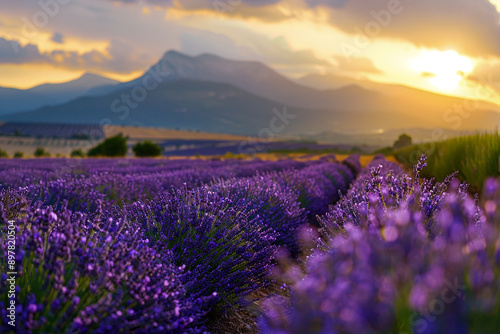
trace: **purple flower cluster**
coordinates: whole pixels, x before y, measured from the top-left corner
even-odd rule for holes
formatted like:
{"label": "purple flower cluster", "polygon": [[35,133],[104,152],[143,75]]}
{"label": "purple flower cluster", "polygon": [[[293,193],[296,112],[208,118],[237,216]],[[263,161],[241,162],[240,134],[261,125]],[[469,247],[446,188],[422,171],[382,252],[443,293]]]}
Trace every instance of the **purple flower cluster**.
{"label": "purple flower cluster", "polygon": [[22,189],[27,193],[27,197],[35,201],[41,202],[45,205],[54,207],[56,210],[66,206],[70,211],[88,212],[92,213],[100,210],[102,205],[106,203],[105,199],[105,195],[97,190],[94,183],[90,182],[83,175],[79,177],[70,177],[46,182],[40,180],[38,184],[31,184]]}
{"label": "purple flower cluster", "polygon": [[298,190],[299,192],[299,201],[303,207],[307,209],[307,213],[310,220],[314,222],[316,216],[325,213],[330,205],[339,200],[339,194],[346,190],[356,175],[353,172],[347,165],[330,162],[324,162],[314,165],[308,166],[299,170],[291,170],[282,176],[282,182]]}
{"label": "purple flower cluster", "polygon": [[299,192],[289,185],[281,183],[282,173],[275,173],[260,175],[249,178],[237,178],[216,182],[210,186],[211,191],[215,192],[224,198],[229,198],[236,202],[243,202],[251,212],[251,219],[256,223],[260,224],[259,228],[270,228],[276,239],[274,244],[278,246],[285,246],[294,257],[298,254],[299,246],[296,239],[299,226],[307,224],[307,218],[305,209],[300,206],[299,199]]}
{"label": "purple flower cluster", "polygon": [[238,201],[220,196],[206,187],[189,190],[185,188],[176,190],[146,204],[138,203],[125,207],[126,219],[141,225],[150,243],[160,251],[172,252],[175,264],[185,266],[186,273],[183,278],[190,295],[195,298],[214,295],[221,304],[234,305],[251,292],[268,285],[267,274],[276,249],[273,245],[275,238],[273,231],[255,216],[246,201]]}
{"label": "purple flower cluster", "polygon": [[325,227],[323,239],[306,261],[304,270],[291,262],[284,262],[274,273],[289,287],[290,297],[274,296],[261,303],[266,313],[260,320],[261,331],[265,333],[367,333],[390,332],[438,333],[495,332],[500,324],[498,313],[500,306],[500,233],[500,183],[494,180],[487,181],[481,205],[477,198],[471,198],[466,192],[466,187],[451,178],[442,183],[434,183],[429,180],[420,180],[419,172],[425,165],[422,157],[410,178],[392,166],[392,173],[384,168],[387,163],[380,160],[373,163],[382,165],[362,174],[342,200],[321,220]]}
{"label": "purple flower cluster", "polygon": [[[14,220],[16,228],[16,252],[17,272],[16,303],[17,333],[45,332],[72,332],[79,333],[92,332],[105,333],[110,331],[139,332],[203,332],[203,327],[198,324],[204,313],[198,305],[206,300],[193,300],[187,297],[185,288],[181,281],[183,271],[172,263],[172,254],[167,251],[159,252],[148,245],[139,228],[122,220],[102,219],[95,217],[91,220],[84,214],[71,212],[64,207],[57,211],[39,204],[20,210],[13,217],[13,211],[5,208],[5,203],[1,203],[1,223],[2,235],[6,235],[6,219]],[[6,312],[6,285],[0,286],[0,315],[1,321],[0,332],[9,332],[10,328]],[[3,276],[8,273],[6,259],[3,255],[0,261],[0,270]],[[5,194],[1,198],[18,197],[17,193]],[[6,254],[6,244],[0,244],[1,254]],[[1,277],[3,283],[7,277]]]}
{"label": "purple flower cluster", "polygon": [[[391,209],[403,207],[401,205],[416,206],[425,216],[425,227],[432,231],[434,223],[434,213],[438,211],[441,203],[446,194],[446,190],[453,178],[457,174],[452,174],[441,183],[435,183],[433,179],[420,181],[420,172],[425,166],[425,156],[421,157],[413,172],[413,176],[408,176],[398,164],[386,160],[379,155],[361,172],[355,182],[353,182],[346,195],[341,198],[326,214],[318,219],[326,234],[335,234],[343,231],[343,224],[350,222],[361,227],[366,227],[370,225],[379,225],[384,223],[374,220],[377,211],[386,212]],[[465,193],[467,189],[464,183],[460,189],[461,193]]]}

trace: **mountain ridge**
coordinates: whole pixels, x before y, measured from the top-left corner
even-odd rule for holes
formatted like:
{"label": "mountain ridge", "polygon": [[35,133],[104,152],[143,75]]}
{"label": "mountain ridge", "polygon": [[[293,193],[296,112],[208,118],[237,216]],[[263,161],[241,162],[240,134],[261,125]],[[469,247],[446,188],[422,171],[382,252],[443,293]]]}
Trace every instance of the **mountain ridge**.
{"label": "mountain ridge", "polygon": [[4,87],[0,87],[0,101],[3,101],[0,105],[0,115],[10,113],[36,109],[48,105],[55,105],[67,102],[73,99],[86,94],[90,89],[105,85],[115,85],[119,82],[90,72],[87,72],[76,79],[61,83],[44,83],[28,89],[20,89]]}
{"label": "mountain ridge", "polygon": [[[204,131],[218,131],[232,133],[237,129],[245,131],[244,135],[255,135],[259,130],[257,124],[263,129],[269,126],[269,111],[286,107],[308,116],[300,119],[300,124],[290,125],[285,131],[295,134],[308,134],[326,131],[364,131],[368,132],[406,127],[435,127],[452,128],[456,130],[487,129],[500,120],[500,108],[492,103],[479,102],[468,119],[457,117],[462,115],[456,106],[465,105],[468,100],[422,91],[403,86],[399,87],[355,80],[350,84],[328,90],[320,90],[298,84],[259,62],[230,60],[211,54],[191,56],[175,51],[169,51],[142,75],[128,82],[95,87],[85,97],[94,99],[76,99],[62,105],[49,106],[25,113],[5,116],[4,120],[17,120],[31,117],[36,120],[75,122],[92,113],[93,121],[100,121],[115,115],[114,108],[119,108],[122,114],[134,112],[134,116],[127,119],[118,119],[117,124],[146,123],[150,125],[169,127],[179,126],[197,128]],[[185,114],[177,114],[177,123],[173,113],[195,107],[191,126]],[[214,100],[220,90],[228,91],[230,95]],[[144,81],[151,82],[153,77],[159,84],[145,88]],[[199,123],[203,118],[210,126]],[[136,95],[142,90],[144,97]],[[98,115],[95,111],[100,111],[104,115]],[[268,113],[262,113],[263,107]]]}

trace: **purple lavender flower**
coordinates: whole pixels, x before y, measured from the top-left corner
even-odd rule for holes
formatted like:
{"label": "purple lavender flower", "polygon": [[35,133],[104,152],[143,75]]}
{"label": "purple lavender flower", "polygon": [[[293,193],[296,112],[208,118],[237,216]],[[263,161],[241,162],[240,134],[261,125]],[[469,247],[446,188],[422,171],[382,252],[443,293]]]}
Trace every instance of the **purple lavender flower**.
{"label": "purple lavender flower", "polygon": [[[498,311],[500,296],[500,276],[497,269],[500,240],[500,229],[497,223],[500,210],[499,188],[489,179],[482,202],[483,210],[478,207],[479,201],[464,192],[465,187],[452,180],[434,184],[427,180],[416,181],[400,173],[384,173],[384,168],[376,169],[367,177],[368,168],[353,185],[344,199],[331,209],[336,211],[326,220],[335,224],[328,225],[319,248],[308,257],[303,271],[291,262],[275,270],[278,279],[286,283],[291,290],[291,298],[273,297],[262,303],[264,314],[258,323],[265,333],[335,333],[354,332],[358,333],[395,332],[439,333],[444,330],[456,333],[477,332],[493,332],[499,324]],[[346,203],[359,201],[363,204],[359,208]],[[420,172],[422,164],[415,169]]]}
{"label": "purple lavender flower", "polygon": [[[186,273],[181,277],[190,295],[195,298],[210,296],[215,292],[220,305],[235,305],[242,302],[242,298],[257,289],[266,287],[270,282],[266,277],[276,249],[274,232],[269,225],[261,221],[246,201],[237,201],[231,198],[223,198],[209,188],[202,187],[193,190],[183,189],[163,195],[157,200],[144,204],[139,203],[126,207],[127,219],[141,225],[150,243],[160,251],[172,252],[175,264],[185,266]],[[213,304],[204,305],[208,310]]]}
{"label": "purple lavender flower", "polygon": [[[45,207],[38,203],[23,209],[14,220],[17,228],[16,241],[16,252],[22,252],[23,256],[17,260],[17,285],[16,302],[18,306],[16,331],[19,333],[65,331],[78,332],[133,331],[156,332],[164,331],[179,332],[204,332],[199,320],[206,313],[198,307],[200,302],[208,302],[206,298],[194,299],[188,298],[180,277],[185,274],[177,267],[172,264],[172,254],[166,250],[160,253],[146,245],[140,229],[122,220],[102,220],[96,217],[91,219],[83,213],[74,213],[62,207],[57,213],[50,207]],[[3,283],[0,288],[1,304],[0,315],[1,319],[0,332],[8,331],[5,304],[7,288]],[[0,266],[1,272],[7,272],[6,256],[1,256]],[[7,227],[4,221],[0,225],[2,235],[6,235]],[[0,245],[2,255],[6,253],[6,243]],[[2,216],[6,215],[2,205]],[[136,250],[132,257],[130,250]]]}

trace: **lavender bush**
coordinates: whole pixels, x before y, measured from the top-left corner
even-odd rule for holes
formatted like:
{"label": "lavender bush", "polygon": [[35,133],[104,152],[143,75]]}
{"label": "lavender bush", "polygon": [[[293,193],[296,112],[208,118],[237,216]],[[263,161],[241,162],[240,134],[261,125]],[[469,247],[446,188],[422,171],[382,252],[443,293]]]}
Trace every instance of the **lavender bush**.
{"label": "lavender bush", "polygon": [[296,237],[299,227],[307,223],[307,219],[305,209],[301,208],[298,199],[299,195],[298,191],[287,185],[282,185],[276,180],[281,178],[280,173],[273,173],[265,175],[261,175],[250,178],[237,178],[217,182],[211,185],[210,189],[224,198],[230,198],[234,201],[239,202],[244,202],[248,209],[250,209],[252,221],[262,224],[266,228],[270,228],[273,232],[275,239],[274,244],[278,246],[285,246],[294,257],[298,254],[299,248]]}
{"label": "lavender bush", "polygon": [[[7,220],[13,220],[16,227],[16,259],[18,276],[16,290],[16,333],[72,332],[77,333],[95,332],[99,333],[114,332],[200,332],[204,332],[199,322],[204,313],[199,306],[207,300],[187,298],[185,288],[181,282],[182,270],[172,264],[172,254],[167,251],[158,252],[144,241],[140,229],[121,220],[101,220],[97,217],[91,220],[84,214],[71,212],[64,207],[57,211],[38,202],[19,211],[11,209],[12,197],[21,197],[15,193],[3,193],[0,205],[2,235],[7,235]],[[7,325],[7,287],[3,284],[0,288],[0,332],[9,332],[12,328]],[[7,278],[6,243],[1,243],[0,269],[4,283]]]}
{"label": "lavender bush", "polygon": [[256,160],[246,161],[166,160],[144,159],[131,161],[124,159],[83,159],[38,159],[36,160],[23,160],[22,162],[11,160],[2,161],[0,173],[0,189],[25,187],[29,186],[32,199],[43,200],[47,204],[56,204],[64,199],[70,200],[73,209],[85,209],[91,212],[97,208],[96,201],[98,196],[104,207],[153,199],[160,193],[185,186],[194,188],[218,179],[253,176],[258,172],[263,173],[271,171],[279,171],[294,168],[304,168],[317,162],[302,162],[290,160],[283,160],[271,162]]}
{"label": "lavender bush", "polygon": [[[362,176],[353,186],[344,199],[323,218],[325,239],[306,261],[305,271],[292,264],[281,266],[275,274],[290,287],[290,298],[275,296],[262,303],[266,314],[260,320],[261,331],[267,333],[375,333],[384,332],[407,333],[465,333],[469,332],[486,333],[495,332],[499,325],[498,310],[500,306],[500,229],[498,225],[500,199],[498,182],[491,180],[486,185],[481,210],[477,199],[470,197],[465,191],[465,187],[450,179],[443,183],[434,184],[428,180],[419,180],[419,172],[425,166],[422,158],[411,178],[398,171],[388,172],[382,168],[370,171],[370,176]],[[359,207],[348,205],[348,201],[362,203]]]}
{"label": "lavender bush", "polygon": [[[420,172],[425,166],[425,159],[423,155],[415,167],[412,176],[408,176],[399,165],[379,157],[374,159],[357,178],[353,183],[345,196],[323,216],[318,218],[325,234],[335,234],[342,231],[344,223],[349,222],[361,227],[366,227],[371,224],[380,225],[385,223],[376,221],[373,218],[377,211],[385,211],[399,208],[403,205],[416,206],[415,210],[419,210],[424,214],[425,226],[430,232],[433,228],[434,220],[433,214],[439,209],[441,202],[445,197],[447,187],[452,179],[457,174],[452,174],[441,183],[436,183],[432,180],[420,180]],[[464,183],[460,190],[463,194],[467,189]]]}
{"label": "lavender bush", "polygon": [[[186,270],[183,280],[190,295],[194,298],[215,295],[219,306],[236,306],[243,303],[243,298],[252,292],[265,287],[271,282],[266,277],[276,249],[273,245],[276,239],[274,231],[270,226],[263,223],[246,202],[222,197],[206,187],[191,190],[183,187],[172,193],[166,193],[158,199],[145,204],[139,203],[126,207],[126,218],[142,226],[150,243],[160,251],[171,252],[176,265],[184,265]],[[212,304],[207,304],[204,308],[209,308]]]}
{"label": "lavender bush", "polygon": [[299,191],[299,201],[302,207],[306,208],[310,222],[315,222],[316,215],[324,214],[327,210],[329,205],[335,202],[339,199],[339,193],[347,190],[348,186],[355,176],[351,169],[344,164],[340,164],[335,162],[322,162],[322,163],[309,166],[299,170],[291,170],[284,173],[282,177],[282,183],[291,186]]}

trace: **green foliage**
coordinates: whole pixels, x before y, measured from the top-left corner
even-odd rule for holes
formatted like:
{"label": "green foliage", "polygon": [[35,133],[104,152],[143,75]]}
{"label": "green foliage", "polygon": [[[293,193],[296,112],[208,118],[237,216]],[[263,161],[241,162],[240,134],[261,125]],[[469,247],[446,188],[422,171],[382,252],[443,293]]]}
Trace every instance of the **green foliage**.
{"label": "green foliage", "polygon": [[124,137],[121,133],[115,136],[105,139],[103,142],[92,148],[88,151],[87,155],[90,157],[100,157],[98,156],[107,157],[122,157],[126,155],[128,149],[126,141],[127,141],[127,137]]}
{"label": "green foliage", "polygon": [[385,156],[389,156],[394,154],[394,149],[391,147],[383,147],[373,152],[373,154],[381,154]]}
{"label": "green foliage", "polygon": [[408,146],[412,145],[412,139],[409,135],[405,134],[403,134],[399,136],[398,140],[395,141],[393,145],[394,150],[398,150]]}
{"label": "green foliage", "polygon": [[153,157],[160,156],[162,153],[162,148],[157,144],[150,141],[145,141],[142,143],[137,143],[132,149],[136,157]]}
{"label": "green foliage", "polygon": [[16,158],[22,158],[24,155],[24,153],[20,151],[16,151],[18,152],[15,152],[13,157]]}
{"label": "green foliage", "polygon": [[77,157],[83,157],[81,158],[85,157],[85,153],[80,149],[76,149],[71,152],[70,156],[74,158]]}
{"label": "green foliage", "polygon": [[8,155],[6,151],[2,149],[0,149],[0,158],[8,158]]}
{"label": "green foliage", "polygon": [[86,134],[75,134],[70,138],[75,139],[83,140],[87,140],[91,139],[90,135]]}
{"label": "green foliage", "polygon": [[34,155],[36,157],[48,157],[51,155],[46,151],[45,150],[45,149],[41,147],[39,147],[35,150]]}
{"label": "green foliage", "polygon": [[423,170],[423,177],[434,177],[441,182],[446,176],[455,171],[459,171],[458,177],[471,185],[471,190],[475,192],[480,192],[487,177],[496,177],[500,175],[499,168],[500,146],[500,137],[498,133],[491,134],[479,134],[455,138],[440,142],[415,145],[403,148],[395,153],[395,157],[410,168],[422,153],[428,155],[427,163],[428,167]]}

